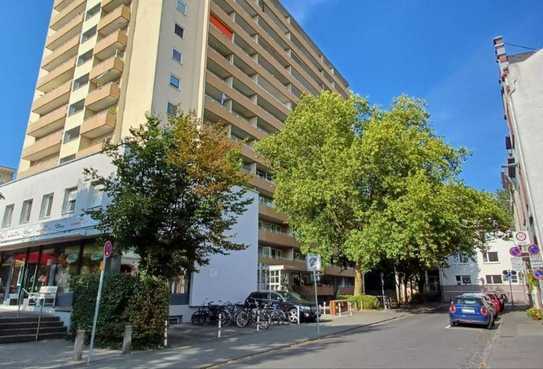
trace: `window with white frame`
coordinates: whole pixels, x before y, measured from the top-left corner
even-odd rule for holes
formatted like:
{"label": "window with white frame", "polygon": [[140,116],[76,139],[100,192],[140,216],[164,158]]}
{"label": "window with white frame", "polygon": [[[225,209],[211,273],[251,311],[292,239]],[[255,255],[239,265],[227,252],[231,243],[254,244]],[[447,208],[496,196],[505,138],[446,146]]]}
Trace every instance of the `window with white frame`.
{"label": "window with white frame", "polygon": [[81,43],[83,43],[87,41],[95,36],[97,32],[97,26],[93,26],[93,27],[89,29],[83,33],[81,39]]}
{"label": "window with white frame", "polygon": [[88,20],[96,15],[100,13],[101,9],[101,4],[97,4],[86,12],[85,20]]}
{"label": "window with white frame", "polygon": [[498,263],[499,261],[498,252],[494,251],[487,251],[482,253],[483,257],[483,261],[486,263]]}
{"label": "window with white frame", "polygon": [[457,285],[469,285],[472,283],[471,280],[471,276],[469,275],[456,275],[456,281]]}
{"label": "window with white frame", "polygon": [[169,102],[167,104],[167,114],[171,116],[173,116],[177,115],[177,106]]}
{"label": "window with white frame", "polygon": [[453,256],[453,260],[455,264],[466,264],[469,262],[469,258],[468,256],[461,253],[455,253]]}
{"label": "window with white frame", "polygon": [[176,62],[180,64],[182,63],[182,53],[178,50],[174,48],[172,50],[172,59]]}
{"label": "window with white frame", "polygon": [[7,228],[11,226],[14,209],[14,204],[10,204],[5,207],[4,214],[2,220],[2,228]]}
{"label": "window with white frame", "polygon": [[88,85],[89,79],[89,75],[88,73],[74,80],[73,85],[73,91],[75,91],[87,85]]}
{"label": "window with white frame", "polygon": [[65,190],[64,200],[63,202],[62,213],[63,215],[70,214],[74,213],[75,211],[77,195],[77,187],[73,187]]}
{"label": "window with white frame", "polygon": [[64,137],[63,142],[66,143],[76,140],[78,137],[79,139],[80,131],[80,126],[78,126],[76,127],[68,130],[64,133]]}
{"label": "window with white frame", "polygon": [[177,0],[176,7],[177,11],[178,11],[184,15],[187,15],[188,7],[186,0]]}
{"label": "window with white frame", "polygon": [[502,275],[486,275],[486,283],[489,284],[502,284]]}
{"label": "window with white frame", "polygon": [[29,199],[24,201],[22,207],[20,217],[20,224],[24,224],[29,223],[30,219],[33,201],[32,199]]}
{"label": "window with white frame", "polygon": [[171,86],[177,89],[180,89],[180,81],[178,77],[171,73],[169,82],[170,86]]}
{"label": "window with white frame", "polygon": [[53,203],[54,195],[53,193],[48,193],[50,194],[43,195],[41,204],[40,213],[40,219],[42,219],[50,217]]}
{"label": "window with white frame", "polygon": [[89,208],[93,208],[98,207],[102,205],[103,195],[103,188],[97,183],[92,183],[90,186],[89,191],[89,195],[88,204]]}
{"label": "window with white frame", "polygon": [[77,66],[83,65],[84,64],[92,59],[93,55],[93,50],[90,50],[82,54],[78,57],[77,64]]}

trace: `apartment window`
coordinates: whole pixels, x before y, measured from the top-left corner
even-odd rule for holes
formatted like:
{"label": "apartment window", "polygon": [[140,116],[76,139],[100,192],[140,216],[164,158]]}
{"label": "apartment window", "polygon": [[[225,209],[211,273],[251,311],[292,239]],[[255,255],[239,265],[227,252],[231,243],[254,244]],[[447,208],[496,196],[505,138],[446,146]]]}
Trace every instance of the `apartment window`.
{"label": "apartment window", "polygon": [[40,219],[42,219],[50,217],[51,213],[54,196],[54,195],[55,194],[51,193],[43,196],[42,199],[40,211]]}
{"label": "apartment window", "polygon": [[73,91],[75,91],[82,87],[83,87],[87,85],[89,81],[89,74],[86,74],[74,80],[73,87]]}
{"label": "apartment window", "polygon": [[83,33],[82,36],[81,43],[83,43],[87,41],[96,35],[97,30],[97,26],[93,26],[93,27]]}
{"label": "apartment window", "polygon": [[257,176],[268,181],[273,181],[273,176],[267,171],[263,169],[257,168],[256,172]]}
{"label": "apartment window", "polygon": [[259,198],[259,203],[264,206],[270,208],[274,208],[273,201],[274,200],[270,197],[264,196],[265,195],[260,195]]}
{"label": "apartment window", "polygon": [[93,208],[98,207],[102,205],[103,193],[103,188],[97,183],[92,183],[90,187],[88,203],[89,208]]}
{"label": "apartment window", "polygon": [[33,201],[34,200],[30,199],[24,201],[22,207],[20,217],[20,224],[24,224],[29,222],[30,220],[32,205]]}
{"label": "apartment window", "polygon": [[70,155],[66,156],[60,159],[59,163],[62,164],[66,163],[75,159],[76,157],[75,153]]}
{"label": "apartment window", "polygon": [[461,253],[455,253],[453,256],[454,263],[457,264],[467,264],[469,261],[469,257]]}
{"label": "apartment window", "polygon": [[180,64],[182,63],[182,53],[176,49],[174,48],[172,51],[172,59],[176,62]]}
{"label": "apartment window", "polygon": [[170,76],[170,80],[169,82],[170,86],[171,86],[177,89],[180,89],[180,82],[179,78],[172,74]]}
{"label": "apartment window", "polygon": [[84,64],[92,59],[93,55],[93,51],[91,50],[88,51],[78,57],[77,66],[83,65]]}
{"label": "apartment window", "polygon": [[2,220],[2,228],[6,228],[11,226],[13,213],[14,211],[14,204],[10,204],[5,207],[4,214]]}
{"label": "apartment window", "polygon": [[178,11],[184,15],[187,15],[188,6],[185,0],[177,0],[176,8]]}
{"label": "apartment window", "polygon": [[80,112],[84,110],[85,105],[85,101],[86,100],[82,99],[70,105],[69,109],[68,110],[68,115],[71,116]]}
{"label": "apartment window", "polygon": [[167,105],[167,114],[175,116],[177,113],[177,106],[173,104],[168,102]]}
{"label": "apartment window", "polygon": [[73,128],[66,131],[64,135],[64,143],[67,143],[73,141],[79,137],[80,131],[80,126]]}
{"label": "apartment window", "polygon": [[175,24],[174,33],[180,37],[181,38],[185,37],[184,36],[184,28],[177,24]]}
{"label": "apartment window", "polygon": [[489,284],[502,284],[502,276],[500,275],[486,275],[486,283]]}
{"label": "apartment window", "polygon": [[471,283],[471,276],[469,275],[456,275],[456,279],[457,285],[470,285]]}
{"label": "apartment window", "polygon": [[76,203],[77,191],[77,187],[73,187],[65,190],[64,200],[63,202],[62,213],[63,215],[67,214],[71,214],[75,211]]}
{"label": "apartment window", "polygon": [[515,284],[519,283],[518,275],[519,274],[514,271],[512,271],[516,273],[512,274],[511,273],[510,279],[511,277],[511,283]]}
{"label": "apartment window", "polygon": [[85,20],[87,20],[91,18],[100,13],[101,8],[101,4],[97,4],[92,8],[87,11]]}
{"label": "apartment window", "polygon": [[493,251],[495,252],[483,252],[483,261],[486,263],[495,263],[499,262],[498,253],[498,252]]}

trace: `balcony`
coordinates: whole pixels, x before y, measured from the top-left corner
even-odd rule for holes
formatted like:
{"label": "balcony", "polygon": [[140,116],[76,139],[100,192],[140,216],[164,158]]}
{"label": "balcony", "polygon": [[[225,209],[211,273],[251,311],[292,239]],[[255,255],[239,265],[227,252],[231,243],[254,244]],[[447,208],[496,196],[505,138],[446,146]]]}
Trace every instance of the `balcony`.
{"label": "balcony", "polygon": [[86,0],[74,0],[70,3],[67,6],[61,10],[56,14],[52,18],[50,24],[50,29],[57,30],[69,23],[73,18],[83,13],[85,9],[86,4]]}
{"label": "balcony", "polygon": [[64,10],[73,0],[55,0],[53,6],[55,10],[60,11]]}
{"label": "balcony", "polygon": [[71,80],[63,85],[55,89],[50,92],[45,94],[38,98],[33,102],[32,109],[33,112],[41,116],[45,115],[62,106],[68,103],[71,90]]}
{"label": "balcony", "polygon": [[48,55],[44,58],[42,64],[42,68],[50,72],[77,55],[78,51],[79,43],[79,34],[70,40],[64,45]]}
{"label": "balcony", "polygon": [[260,206],[259,204],[259,214],[260,218],[276,222],[286,223],[287,221],[287,217],[285,214],[281,213],[274,209],[267,206],[261,204]]}
{"label": "balcony", "polygon": [[30,124],[28,128],[27,134],[33,137],[38,138],[45,136],[49,134],[62,128],[65,122],[67,110],[67,105],[65,105],[43,116],[38,120]]}
{"label": "balcony", "polygon": [[110,58],[119,52],[125,49],[128,41],[128,37],[124,31],[119,30],[98,41],[94,49],[94,55],[96,59],[100,60],[104,60]]}
{"label": "balcony", "polygon": [[275,184],[256,175],[251,175],[249,178],[249,184],[257,188],[259,192],[261,192],[269,196],[273,195],[274,189],[275,191]]}
{"label": "balcony", "polygon": [[261,264],[266,265],[282,265],[284,268],[284,270],[297,271],[306,271],[305,261],[296,260],[292,259],[278,258],[264,257],[260,257],[259,260]]}
{"label": "balcony", "polygon": [[61,146],[63,130],[60,130],[42,138],[31,145],[23,149],[22,158],[25,160],[34,161],[39,160],[59,152]]}
{"label": "balcony", "polygon": [[81,127],[80,134],[85,137],[90,139],[94,139],[101,136],[105,135],[113,131],[116,123],[116,114],[114,110],[108,110],[92,116],[85,120]]}
{"label": "balcony", "polygon": [[79,150],[76,155],[77,159],[81,158],[100,152],[104,149],[104,143],[100,142],[95,144]]}
{"label": "balcony", "polygon": [[93,111],[100,111],[110,107],[116,103],[119,99],[120,93],[120,89],[118,85],[114,83],[110,83],[106,85],[94,90],[90,92],[85,101],[86,107]]}
{"label": "balcony", "polygon": [[102,3],[102,8],[105,12],[109,13],[110,12],[121,5],[126,5],[130,4],[131,0],[102,0],[101,5]]}
{"label": "balcony", "polygon": [[81,31],[83,20],[83,15],[77,16],[62,28],[52,34],[47,38],[46,47],[50,50],[55,50],[62,46],[75,37],[79,37]]}
{"label": "balcony", "polygon": [[[315,290],[313,284],[309,285],[298,286],[294,288],[296,292],[300,294],[305,297],[314,297]],[[320,296],[334,296],[335,294],[335,290],[334,286],[330,285],[318,285],[317,288],[317,295]]]}
{"label": "balcony", "polygon": [[268,245],[273,245],[291,247],[297,247],[298,244],[294,237],[287,233],[275,232],[265,228],[259,228],[259,241]]}
{"label": "balcony", "polygon": [[92,70],[90,74],[90,80],[94,82],[98,85],[103,85],[115,80],[119,79],[123,71],[124,63],[121,58],[117,57],[113,57],[106,60],[95,66]]}
{"label": "balcony", "polygon": [[36,89],[43,92],[49,92],[68,81],[72,80],[75,68],[76,61],[75,56],[73,59],[68,61],[61,65],[57,68],[45,75],[38,80],[37,87]]}
{"label": "balcony", "polygon": [[98,25],[98,31],[99,35],[104,36],[108,35],[118,30],[126,27],[130,19],[130,10],[128,6],[123,5],[114,10],[110,13],[103,17]]}

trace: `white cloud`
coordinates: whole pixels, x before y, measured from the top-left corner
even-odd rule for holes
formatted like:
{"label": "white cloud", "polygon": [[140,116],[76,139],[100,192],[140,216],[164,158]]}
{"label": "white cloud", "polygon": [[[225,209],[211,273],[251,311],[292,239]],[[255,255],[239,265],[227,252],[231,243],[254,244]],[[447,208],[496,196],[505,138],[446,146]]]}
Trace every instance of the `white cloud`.
{"label": "white cloud", "polygon": [[322,4],[332,0],[282,0],[283,4],[292,14],[297,21],[302,25],[308,17],[315,9],[317,7]]}

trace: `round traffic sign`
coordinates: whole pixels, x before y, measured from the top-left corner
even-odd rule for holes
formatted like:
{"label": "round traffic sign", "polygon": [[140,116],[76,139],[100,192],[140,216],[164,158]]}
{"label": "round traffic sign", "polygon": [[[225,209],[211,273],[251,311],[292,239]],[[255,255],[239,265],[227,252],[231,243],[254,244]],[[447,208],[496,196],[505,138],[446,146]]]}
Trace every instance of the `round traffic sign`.
{"label": "round traffic sign", "polygon": [[510,254],[513,256],[518,257],[522,255],[522,251],[521,247],[517,246],[512,246],[510,249]]}
{"label": "round traffic sign", "polygon": [[103,251],[106,258],[111,256],[112,255],[113,247],[112,242],[108,240],[108,241],[105,242]]}
{"label": "round traffic sign", "polygon": [[530,245],[532,246],[529,246],[528,250],[531,255],[535,255],[539,253],[540,250],[539,249],[538,245],[534,244]]}
{"label": "round traffic sign", "polygon": [[538,270],[534,270],[533,273],[534,277],[539,280],[543,280],[543,270],[541,269],[536,269]]}
{"label": "round traffic sign", "polygon": [[520,242],[526,241],[527,237],[527,236],[526,232],[522,231],[516,233],[515,237],[517,240],[518,241],[522,241]]}

